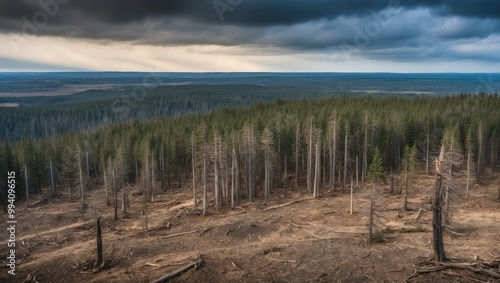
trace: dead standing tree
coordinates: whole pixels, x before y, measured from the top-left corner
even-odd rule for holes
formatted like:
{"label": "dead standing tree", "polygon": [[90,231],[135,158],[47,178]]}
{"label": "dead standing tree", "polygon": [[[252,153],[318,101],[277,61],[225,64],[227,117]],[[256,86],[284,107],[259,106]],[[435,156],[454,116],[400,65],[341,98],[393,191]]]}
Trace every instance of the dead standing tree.
{"label": "dead standing tree", "polygon": [[329,150],[329,184],[330,190],[334,190],[335,188],[335,170],[336,160],[337,134],[338,136],[337,127],[337,122],[336,113],[334,113],[333,120],[329,121],[328,128]]}
{"label": "dead standing tree", "polygon": [[261,139],[262,147],[261,146],[264,156],[264,165],[265,169],[264,186],[264,196],[267,200],[270,196],[271,184],[273,169],[273,162],[275,154],[273,147],[274,143],[272,132],[267,128],[263,132]]}
{"label": "dead standing tree", "polygon": [[[463,173],[460,170],[463,160],[463,156],[457,149],[456,145],[452,146],[454,142],[452,138],[449,142],[444,139],[439,158],[436,161],[436,175],[434,197],[432,211],[433,209],[433,219],[432,223],[433,229],[433,238],[434,260],[438,262],[443,262],[447,259],[445,254],[443,237],[444,227],[449,227],[448,224],[450,220],[450,204],[451,200],[458,196],[458,187],[457,183],[458,175]],[[443,215],[446,224],[443,224]]]}

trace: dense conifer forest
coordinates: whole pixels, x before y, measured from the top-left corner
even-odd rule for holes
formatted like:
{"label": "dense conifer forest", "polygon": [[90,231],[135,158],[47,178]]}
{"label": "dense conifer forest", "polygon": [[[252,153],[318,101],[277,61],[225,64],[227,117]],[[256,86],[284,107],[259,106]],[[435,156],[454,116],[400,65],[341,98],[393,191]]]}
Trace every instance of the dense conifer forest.
{"label": "dense conifer forest", "polygon": [[[469,170],[473,172],[477,182],[481,182],[487,168],[495,169],[498,163],[500,112],[500,98],[496,95],[481,94],[438,97],[343,97],[312,100],[276,101],[269,103],[258,103],[242,108],[226,108],[209,113],[142,121],[137,120],[116,124],[86,132],[74,132],[43,139],[24,138],[10,142],[4,139],[0,150],[0,164],[2,172],[14,167],[19,180],[19,186],[28,189],[16,191],[21,197],[50,187],[55,195],[58,190],[70,188],[75,196],[94,190],[97,184],[109,183],[114,177],[118,189],[134,183],[141,184],[150,197],[155,191],[194,186],[194,194],[200,197],[204,189],[215,192],[217,207],[234,205],[238,200],[267,197],[275,190],[294,189],[299,186],[306,186],[311,194],[317,194],[319,190],[344,188],[352,178],[357,183],[370,182],[369,167],[373,162],[375,151],[380,153],[382,169],[375,169],[383,173],[376,178],[384,179],[392,172],[396,174],[409,167],[407,161],[412,148],[417,170],[434,173],[434,160],[439,154],[440,148],[445,145],[470,158]],[[1,183],[2,199],[5,200],[7,183]]]}

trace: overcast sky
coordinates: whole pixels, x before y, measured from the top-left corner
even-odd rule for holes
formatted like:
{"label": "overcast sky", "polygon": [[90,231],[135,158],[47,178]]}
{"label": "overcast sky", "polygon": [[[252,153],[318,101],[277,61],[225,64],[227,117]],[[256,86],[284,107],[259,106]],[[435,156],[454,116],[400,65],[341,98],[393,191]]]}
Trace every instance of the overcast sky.
{"label": "overcast sky", "polygon": [[0,71],[44,71],[77,70],[195,72],[228,71],[312,72],[500,72],[500,0],[342,0],[99,0],[0,0]]}

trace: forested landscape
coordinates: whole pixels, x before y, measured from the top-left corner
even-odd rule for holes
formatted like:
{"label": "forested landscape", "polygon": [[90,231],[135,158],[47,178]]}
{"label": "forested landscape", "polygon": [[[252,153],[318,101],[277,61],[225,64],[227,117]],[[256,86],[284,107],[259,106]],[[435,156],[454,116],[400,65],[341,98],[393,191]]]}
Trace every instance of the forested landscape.
{"label": "forested landscape", "polygon": [[[496,183],[499,162],[500,128],[500,98],[494,93],[442,95],[393,94],[353,94],[334,92],[325,88],[307,90],[274,82],[273,86],[232,84],[161,86],[143,89],[143,95],[134,94],[134,87],[124,85],[123,89],[89,90],[68,96],[5,98],[5,103],[14,101],[24,106],[2,109],[1,127],[0,172],[15,171],[17,204],[36,217],[38,208],[47,203],[54,209],[62,202],[81,216],[71,218],[70,223],[81,217],[83,229],[93,229],[87,218],[102,217],[104,225],[117,233],[130,230],[119,226],[131,221],[140,221],[136,230],[148,237],[167,238],[213,230],[224,232],[220,240],[240,231],[243,224],[219,231],[221,226],[210,226],[168,235],[155,235],[178,221],[198,223],[240,211],[254,210],[256,215],[313,200],[312,205],[330,206],[329,202],[349,200],[348,208],[334,209],[310,218],[320,222],[326,216],[335,216],[336,221],[352,221],[345,217],[357,217],[363,228],[354,233],[368,236],[368,241],[374,243],[391,241],[393,220],[387,220],[387,211],[397,210],[396,218],[405,221],[399,233],[426,232],[423,211],[441,213],[432,220],[433,237],[434,254],[442,263],[447,259],[443,249],[443,227],[455,234],[467,235],[451,226],[454,202],[460,204],[479,188],[493,188],[484,197],[499,202],[500,189]],[[3,179],[0,188],[2,207],[7,211],[7,179]],[[179,208],[179,215],[164,219],[157,212],[166,206],[171,213]],[[319,231],[312,236],[321,240]],[[310,214],[322,210],[314,207]],[[434,225],[438,219],[446,224]],[[82,269],[81,261],[74,269]]]}
{"label": "forested landscape", "polygon": [[[86,133],[71,133],[40,140],[22,139],[13,143],[3,141],[1,163],[6,168],[14,168],[22,178],[20,186],[25,187],[24,180],[28,181],[29,193],[51,186],[51,173],[54,187],[80,187],[79,170],[83,170],[82,186],[91,190],[90,183],[102,180],[105,171],[115,170],[121,187],[130,184],[144,182],[144,176],[155,176],[150,182],[161,181],[160,190],[170,189],[174,184],[179,187],[193,176],[199,184],[205,169],[210,178],[214,178],[214,170],[220,170],[221,185],[227,191],[232,179],[242,191],[237,193],[245,198],[264,193],[254,191],[266,182],[270,187],[283,188],[283,182],[289,182],[290,188],[305,185],[299,176],[306,174],[307,188],[311,189],[313,171],[318,170],[319,184],[328,183],[329,188],[344,187],[351,178],[364,184],[375,147],[381,151],[384,174],[401,173],[403,155],[406,147],[417,147],[417,168],[433,174],[433,163],[444,143],[453,144],[454,150],[465,156],[470,155],[473,163],[478,164],[471,169],[479,183],[486,168],[494,170],[498,162],[498,150],[500,135],[497,127],[500,123],[500,99],[495,95],[480,94],[459,96],[406,99],[402,98],[350,97],[316,100],[278,101],[268,104],[257,104],[246,108],[226,109],[207,114],[199,114],[147,122],[134,121],[110,126]],[[231,170],[237,163],[240,174],[233,179]],[[6,184],[2,188],[5,194]]]}

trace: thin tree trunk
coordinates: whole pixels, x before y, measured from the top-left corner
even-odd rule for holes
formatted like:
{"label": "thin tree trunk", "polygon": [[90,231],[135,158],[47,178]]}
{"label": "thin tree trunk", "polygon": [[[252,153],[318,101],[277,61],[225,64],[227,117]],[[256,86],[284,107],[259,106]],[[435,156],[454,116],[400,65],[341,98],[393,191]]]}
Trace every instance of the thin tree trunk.
{"label": "thin tree trunk", "polygon": [[103,262],[102,242],[101,228],[101,224],[100,217],[98,217],[96,223],[96,239],[97,245],[96,262],[95,266],[97,267],[101,265]]}
{"label": "thin tree trunk", "polygon": [[154,166],[154,162],[155,164],[153,153],[151,155],[151,188],[150,201],[153,202],[154,202],[154,197],[155,189],[154,185],[155,183]]}
{"label": "thin tree trunk", "polygon": [[330,189],[333,190],[335,189],[335,176],[336,156],[336,150],[337,134],[336,117],[334,117],[333,135],[332,154],[332,167],[331,172]]}
{"label": "thin tree trunk", "polygon": [[205,148],[206,146],[204,143],[203,148],[203,170],[202,174],[203,190],[203,215],[206,216],[207,214],[207,170],[207,160]]}
{"label": "thin tree trunk", "polygon": [[233,147],[232,153],[231,172],[231,209],[234,209],[235,207],[235,194],[236,170],[235,166],[236,160],[235,162],[236,156],[235,150]]}
{"label": "thin tree trunk", "polygon": [[373,184],[372,191],[371,201],[370,205],[370,209],[369,226],[369,241],[371,242],[373,239],[374,221],[374,217],[375,201],[375,184]]}
{"label": "thin tree trunk", "polygon": [[312,193],[312,182],[311,177],[312,179],[312,152],[313,144],[312,146],[313,140],[313,131],[312,118],[310,119],[309,130],[309,135],[308,152],[307,171],[307,191],[308,189],[309,193]]}
{"label": "thin tree trunk", "polygon": [[364,143],[363,156],[363,161],[361,181],[363,183],[365,183],[365,180],[368,168],[368,163],[367,159],[368,155],[368,114],[366,114],[365,133]]}
{"label": "thin tree trunk", "polygon": [[287,195],[287,189],[288,181],[287,183],[288,169],[287,155],[286,153],[283,160],[284,168],[284,169],[282,181],[284,189],[284,196],[286,199]]}
{"label": "thin tree trunk", "polygon": [[161,149],[161,182],[161,190],[164,191],[165,191],[165,180],[164,182],[165,176],[165,160],[163,146]]}
{"label": "thin tree trunk", "polygon": [[89,154],[87,150],[86,152],[86,164],[87,174],[87,178],[91,177],[90,176],[90,172],[89,161]]}
{"label": "thin tree trunk", "polygon": [[436,177],[436,183],[435,196],[433,208],[433,237],[434,259],[438,262],[442,262],[446,261],[446,258],[444,248],[443,236],[442,217],[442,211],[441,198],[442,200],[441,192],[442,176],[438,174]]}
{"label": "thin tree trunk", "polygon": [[430,144],[430,130],[429,128],[427,132],[426,149],[426,173],[428,176],[429,172],[429,166]]}
{"label": "thin tree trunk", "polygon": [[138,164],[138,159],[136,155],[135,157],[135,175],[136,179],[135,177],[136,182],[139,181],[139,177]]}
{"label": "thin tree trunk", "polygon": [[103,166],[103,174],[104,182],[104,186],[106,201],[106,205],[108,206],[110,205],[109,200],[108,187],[107,182],[106,169],[104,165]]}
{"label": "thin tree trunk", "polygon": [[317,132],[316,141],[316,148],[315,165],[314,186],[314,198],[319,198],[320,192],[320,174],[321,170],[320,165],[320,156],[321,148],[320,150],[321,145],[320,132],[318,128]]}
{"label": "thin tree trunk", "polygon": [[83,184],[83,178],[82,173],[81,162],[79,162],[79,171],[80,185],[81,193],[82,207],[86,206],[85,205],[85,194]]}
{"label": "thin tree trunk", "polygon": [[404,193],[403,200],[404,198],[403,208],[406,212],[408,210],[407,205],[408,186],[408,172],[409,162],[407,159],[405,169],[405,178]]}
{"label": "thin tree trunk", "polygon": [[114,207],[114,219],[116,222],[117,218],[117,195],[116,191],[115,174],[115,170],[116,169],[112,168],[112,185],[113,189]]}
{"label": "thin tree trunk", "polygon": [[394,194],[394,175],[392,170],[391,168],[391,173],[390,180],[391,184],[390,185],[390,194]]}
{"label": "thin tree trunk", "polygon": [[235,168],[235,172],[236,176],[235,175],[236,189],[236,204],[238,204],[240,199],[240,175],[238,159],[236,153],[234,153]]}
{"label": "thin tree trunk", "polygon": [[265,199],[268,199],[270,195],[270,159],[269,144],[265,144],[264,147],[265,147],[264,158],[265,175],[264,180],[264,195]]}
{"label": "thin tree trunk", "polygon": [[356,173],[355,171],[356,177],[356,186],[360,186],[359,185],[358,181],[359,183],[358,173],[359,169],[358,160],[358,155],[356,155],[356,163],[355,161],[356,165],[355,163],[356,167]]}
{"label": "thin tree trunk", "polygon": [[295,171],[294,182],[295,182],[294,187],[297,191],[298,189],[298,185],[299,171],[299,167],[300,147],[300,125],[298,122],[297,125],[295,137]]}
{"label": "thin tree trunk", "polygon": [[150,187],[150,183],[149,178],[150,180],[149,167],[149,147],[147,147],[146,150],[146,161],[145,176],[146,190],[147,200],[150,201],[151,197]]}
{"label": "thin tree trunk", "polygon": [[351,189],[350,204],[350,215],[354,214],[353,213],[353,183],[351,179]]}
{"label": "thin tree trunk", "polygon": [[466,191],[466,195],[467,199],[469,195],[469,191],[470,175],[470,170],[471,156],[470,143],[470,139],[468,140],[467,159],[467,176]]}
{"label": "thin tree trunk", "polygon": [[55,197],[57,193],[56,190],[55,182],[54,177],[53,170],[52,161],[50,158],[50,174],[51,186],[52,196]]}
{"label": "thin tree trunk", "polygon": [[478,155],[477,167],[476,176],[476,183],[480,184],[480,181],[482,173],[483,165],[482,166],[483,160],[483,135],[482,124],[479,125],[478,136],[478,146],[479,144]]}
{"label": "thin tree trunk", "polygon": [[215,193],[215,206],[216,210],[220,210],[220,196],[219,177],[220,179],[219,173],[218,154],[219,156],[218,147],[218,138],[219,137],[215,136],[214,141],[214,183],[215,189],[214,187]]}
{"label": "thin tree trunk", "polygon": [[26,192],[25,190],[26,198],[26,207],[30,206],[29,205],[29,190],[28,177],[28,173],[27,166],[25,163],[25,180]]}
{"label": "thin tree trunk", "polygon": [[126,188],[123,188],[122,197],[122,214],[125,215],[126,215],[126,211],[127,207],[128,197]]}
{"label": "thin tree trunk", "polygon": [[347,162],[348,156],[348,125],[346,122],[346,130],[345,139],[344,158],[344,169],[343,182],[342,193],[344,190],[346,185],[347,173],[347,166],[348,160]]}
{"label": "thin tree trunk", "polygon": [[[196,150],[194,144],[194,140],[192,140],[192,169],[193,187],[193,194],[194,208],[198,207],[197,206],[197,200],[196,181]],[[163,178],[162,179],[163,181]]]}

